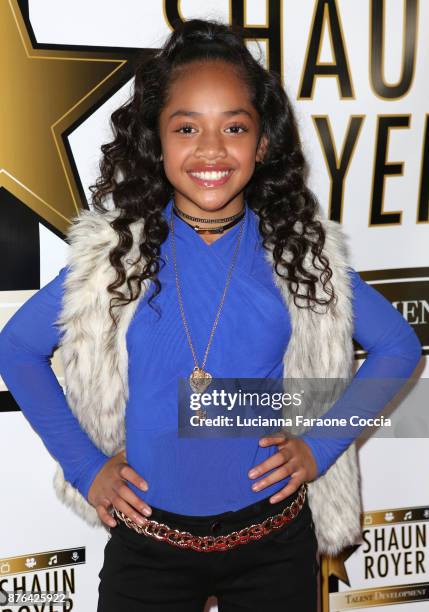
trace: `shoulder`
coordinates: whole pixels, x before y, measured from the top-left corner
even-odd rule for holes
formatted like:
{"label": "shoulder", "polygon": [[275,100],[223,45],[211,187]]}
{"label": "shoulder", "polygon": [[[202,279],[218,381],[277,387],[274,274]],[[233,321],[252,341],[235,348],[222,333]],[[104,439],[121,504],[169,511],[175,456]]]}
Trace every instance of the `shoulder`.
{"label": "shoulder", "polygon": [[84,209],[71,219],[70,224],[66,232],[66,241],[69,245],[67,260],[68,273],[64,283],[66,289],[75,284],[77,279],[91,278],[104,262],[109,262],[108,253],[118,244],[118,235],[110,224],[121,212],[117,209],[101,213],[95,210]]}
{"label": "shoulder", "polygon": [[97,243],[101,243],[114,237],[116,233],[110,224],[113,220],[119,216],[120,210],[116,209],[103,213],[93,210],[83,209],[76,216],[71,219],[70,225],[66,233],[66,240],[72,246],[78,241],[82,247],[86,243],[90,244]]}
{"label": "shoulder", "polygon": [[[110,225],[121,213],[121,209],[115,209],[104,212],[85,209],[71,219],[71,223],[66,233],[66,240],[69,245],[68,259],[67,263],[69,270],[66,283],[67,287],[74,282],[74,277],[85,278],[93,277],[95,273],[110,274],[112,267],[109,260],[109,252],[119,244],[120,234]],[[128,225],[133,237],[132,255],[128,257],[139,256],[139,244],[144,227],[144,218],[139,218]]]}

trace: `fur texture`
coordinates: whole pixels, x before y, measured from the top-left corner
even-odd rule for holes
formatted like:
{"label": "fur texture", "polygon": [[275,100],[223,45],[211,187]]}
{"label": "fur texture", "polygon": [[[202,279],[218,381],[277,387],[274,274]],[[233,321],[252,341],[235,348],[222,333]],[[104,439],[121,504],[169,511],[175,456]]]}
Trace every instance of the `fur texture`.
{"label": "fur texture", "polygon": [[[113,326],[108,311],[110,295],[105,288],[116,277],[107,254],[117,243],[117,235],[109,224],[120,211],[113,210],[104,214],[85,210],[73,219],[68,231],[70,269],[65,281],[63,305],[56,323],[61,331],[60,352],[64,368],[66,396],[71,409],[92,440],[109,457],[125,448],[125,409],[128,396],[128,358],[125,338],[128,327],[139,301],[149,286],[146,280],[139,298],[126,306],[115,309],[115,314],[120,315],[117,330]],[[338,297],[337,305],[325,314],[317,314],[306,308],[297,308],[285,283],[273,270],[273,276],[291,316],[292,335],[284,356],[284,378],[306,378],[312,386],[314,379],[335,379],[323,402],[315,401],[306,406],[306,414],[320,415],[330,407],[353,376],[352,312],[351,293],[347,271],[347,248],[341,226],[336,222],[324,219],[319,212],[318,219],[322,222],[327,234],[324,252],[328,257],[333,273],[332,282]],[[320,553],[334,555],[348,545],[362,542],[360,517],[361,513],[360,480],[356,449],[354,442],[323,475],[308,484],[308,495]],[[64,477],[63,470],[58,462],[53,482],[57,496],[91,526],[102,526],[95,509]],[[138,245],[143,227],[143,220],[138,220],[131,227],[134,238],[133,248],[124,261],[128,274],[141,272],[142,266]],[[306,267],[319,276],[308,254]],[[264,255],[273,266],[272,251],[268,250]],[[327,298],[319,281],[318,296]]]}

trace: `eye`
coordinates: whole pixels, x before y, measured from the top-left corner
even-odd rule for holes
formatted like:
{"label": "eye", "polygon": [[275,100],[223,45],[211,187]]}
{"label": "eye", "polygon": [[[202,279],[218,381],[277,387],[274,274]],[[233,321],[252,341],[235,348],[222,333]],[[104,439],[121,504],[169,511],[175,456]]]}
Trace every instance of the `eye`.
{"label": "eye", "polygon": [[248,128],[244,125],[240,124],[235,124],[225,129],[242,130],[242,132],[235,131],[234,134],[236,134],[244,132],[248,132]]}
{"label": "eye", "polygon": [[194,129],[193,126],[187,124],[183,125],[174,132],[185,134],[186,135],[190,133],[191,132],[183,132],[180,130],[190,130]]}

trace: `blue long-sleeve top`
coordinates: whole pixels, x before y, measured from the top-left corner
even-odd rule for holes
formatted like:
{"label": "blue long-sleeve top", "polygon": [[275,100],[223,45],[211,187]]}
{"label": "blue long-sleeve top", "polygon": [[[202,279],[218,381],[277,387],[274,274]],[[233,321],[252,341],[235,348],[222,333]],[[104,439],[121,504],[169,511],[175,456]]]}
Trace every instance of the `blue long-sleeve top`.
{"label": "blue long-sleeve top", "polygon": [[[180,313],[169,237],[161,246],[161,257],[167,263],[160,269],[161,292],[153,301],[156,312],[147,303],[153,284],[141,299],[127,331],[129,397],[126,408],[126,451],[128,463],[149,482],[147,493],[128,483],[132,490],[150,505],[183,514],[204,515],[238,509],[273,494],[288,483],[288,477],[257,492],[252,490],[248,471],[276,452],[277,446],[260,447],[258,443],[261,435],[237,437],[179,437],[177,430],[177,377],[187,377],[195,366]],[[109,458],[95,446],[71,411],[61,387],[51,367],[50,359],[60,340],[59,329],[54,325],[62,305],[63,281],[69,269],[65,265],[54,279],[32,296],[7,323],[0,334],[0,374],[27,419],[42,439],[49,452],[61,463],[66,479],[86,497],[96,475]],[[272,269],[264,256],[257,215],[246,205],[242,240],[231,281],[208,356],[205,369],[214,377],[269,378],[283,378],[283,357],[292,331],[288,310],[273,280]],[[213,324],[238,236],[240,223],[209,245],[181,218],[173,216],[178,270],[186,318],[200,367]],[[402,316],[379,292],[363,281],[357,272],[350,266],[354,328],[353,336],[369,354],[353,378],[409,378],[421,357],[421,345],[413,329]],[[312,450],[321,476],[357,436],[362,429],[354,428],[350,435],[337,438],[321,437],[314,428],[302,436]],[[365,405],[353,406],[353,413],[367,417],[378,414],[391,397],[386,394]],[[324,416],[341,416],[349,409],[340,398]],[[172,203],[171,199],[163,211],[169,221]]]}

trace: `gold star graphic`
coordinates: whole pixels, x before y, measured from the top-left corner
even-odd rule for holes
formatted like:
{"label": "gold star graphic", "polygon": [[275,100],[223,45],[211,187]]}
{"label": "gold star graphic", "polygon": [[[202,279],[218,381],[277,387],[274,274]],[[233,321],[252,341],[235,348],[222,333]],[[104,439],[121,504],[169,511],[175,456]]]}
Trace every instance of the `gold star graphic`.
{"label": "gold star graphic", "polygon": [[350,583],[345,563],[350,556],[359,548],[360,544],[358,545],[354,545],[344,548],[337,556],[333,557],[326,555],[320,555],[321,564],[322,586],[322,592],[323,610],[329,610],[329,577],[334,576],[350,587]]}
{"label": "gold star graphic", "polygon": [[67,130],[72,130],[85,115],[124,82],[132,76],[128,66],[131,53],[115,53],[36,49],[32,45],[20,10],[15,0],[1,0],[0,5],[0,67],[3,84],[0,106],[0,186],[6,189],[48,222],[64,233],[69,225],[70,218],[79,212],[84,201],[73,173],[73,167],[66,150],[67,144],[63,135]]}
{"label": "gold star graphic", "polygon": [[349,579],[345,565],[345,563],[350,556],[355,552],[358,546],[354,546],[348,547],[342,551],[335,557],[328,557],[329,575],[335,576],[344,583],[350,587]]}

